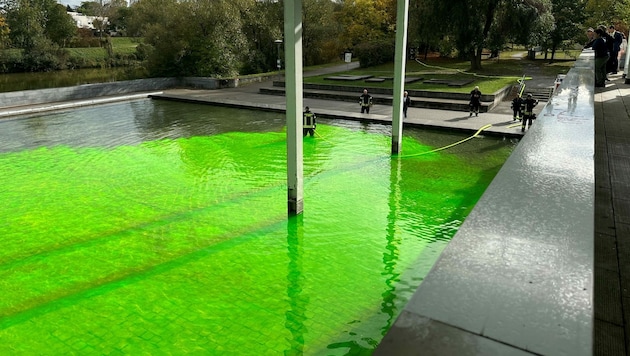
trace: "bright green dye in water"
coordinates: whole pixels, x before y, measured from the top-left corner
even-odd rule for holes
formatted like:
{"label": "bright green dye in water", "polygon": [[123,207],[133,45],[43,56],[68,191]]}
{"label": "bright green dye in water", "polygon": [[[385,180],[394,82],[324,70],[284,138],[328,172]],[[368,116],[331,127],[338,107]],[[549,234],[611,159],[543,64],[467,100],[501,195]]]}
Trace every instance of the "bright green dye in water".
{"label": "bright green dye in water", "polygon": [[[191,124],[208,116],[224,119],[248,111],[145,101],[72,111],[85,117],[113,110],[120,123],[134,120],[118,118],[121,111],[156,112],[151,121],[160,131],[139,129],[143,136],[121,129],[138,142],[125,144],[113,139],[106,145],[75,139],[76,144],[52,143],[44,147],[4,148],[0,156],[0,242],[0,354],[111,354],[322,355],[370,355],[510,153],[512,144],[488,138],[472,140],[446,151],[398,159],[389,158],[391,141],[387,126],[329,122],[317,126],[318,137],[304,139],[304,215],[288,219],[286,211],[286,148],[283,127],[247,132],[191,128]],[[32,131],[27,135],[54,142],[55,128],[44,123],[58,123],[67,136],[98,124],[78,118],[65,122],[64,114],[0,122],[0,128],[23,123]],[[405,155],[420,153],[460,140],[461,136],[406,130],[403,145]],[[185,110],[190,119],[159,125],[163,118]],[[282,120],[281,115],[255,114],[258,120]],[[135,115],[135,126],[145,128],[144,123]],[[171,130],[178,134],[157,134]]]}

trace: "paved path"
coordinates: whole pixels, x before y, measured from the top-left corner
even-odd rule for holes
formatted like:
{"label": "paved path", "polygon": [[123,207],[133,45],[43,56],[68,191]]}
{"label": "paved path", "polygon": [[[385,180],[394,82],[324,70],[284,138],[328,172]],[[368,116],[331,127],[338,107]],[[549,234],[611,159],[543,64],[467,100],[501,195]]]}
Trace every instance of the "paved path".
{"label": "paved path", "polygon": [[[468,112],[418,108],[409,107],[408,117],[404,120],[404,124],[431,128],[475,132],[488,124],[493,125],[483,133],[501,136],[514,137],[522,136],[520,125],[513,120],[509,100],[500,103],[487,113],[481,113],[477,116],[469,116]],[[219,90],[204,90],[182,89],[165,90],[162,94],[152,96],[158,98],[248,108],[261,110],[284,111],[286,102],[284,96],[260,94],[259,89],[265,86],[271,86],[271,82],[263,82],[235,88]],[[309,106],[311,110],[322,117],[372,121],[391,122],[393,108],[389,105],[374,105],[371,109],[370,114],[361,114],[358,102],[358,96],[362,93],[357,93],[357,103],[349,102],[304,98],[304,106]],[[335,66],[305,73],[304,76],[319,75],[343,71],[357,67],[356,62],[349,65]],[[531,87],[552,87],[555,78],[545,77],[539,77],[527,83]],[[536,113],[541,111],[545,103],[541,102],[535,110]]]}
{"label": "paved path", "polygon": [[630,348],[630,329],[629,325],[630,315],[630,86],[618,75],[609,76],[612,80],[606,84],[606,88],[596,88],[595,101],[596,135],[595,146],[595,261],[594,296],[595,326],[594,350],[593,354],[597,356],[605,356],[628,355]]}
{"label": "paved path", "polygon": [[[132,95],[106,97],[94,99],[15,107],[0,107],[0,118],[83,106],[122,100],[130,100],[142,95],[160,96],[192,102],[202,102],[215,104],[266,110],[285,111],[285,96],[259,94],[260,87],[272,87],[271,80],[228,89],[212,90],[174,89],[160,92],[137,93]],[[480,113],[478,117],[470,117],[467,112],[419,108],[408,108],[408,117],[403,121],[408,125],[468,132],[473,133],[486,125],[493,125],[484,131],[485,134],[507,137],[522,137],[519,123],[513,121],[509,102],[505,101],[500,103],[487,113]],[[303,106],[308,106],[321,117],[384,122],[391,122],[393,107],[389,105],[375,105],[369,114],[360,114],[359,103],[327,100],[306,98]],[[304,77],[347,71],[358,67],[358,62],[311,70],[304,73]],[[528,87],[549,87],[553,85],[553,78],[534,75],[534,79],[528,82]],[[542,108],[543,102],[534,110],[539,112]]]}

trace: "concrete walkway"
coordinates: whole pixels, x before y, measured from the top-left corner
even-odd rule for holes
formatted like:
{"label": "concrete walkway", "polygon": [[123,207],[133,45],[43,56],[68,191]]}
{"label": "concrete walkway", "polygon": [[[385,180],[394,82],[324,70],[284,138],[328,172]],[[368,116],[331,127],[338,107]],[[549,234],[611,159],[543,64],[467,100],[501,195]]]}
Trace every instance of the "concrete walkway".
{"label": "concrete walkway", "polygon": [[630,87],[619,74],[610,76],[611,81],[607,83],[605,88],[597,88],[595,96],[595,115],[596,119],[595,132],[595,253],[594,304],[595,318],[594,343],[594,356],[605,356],[628,355],[630,348],[630,326],[628,322],[630,318]]}
{"label": "concrete walkway", "polygon": [[[468,112],[418,108],[409,107],[408,116],[404,121],[405,125],[472,133],[489,124],[493,126],[485,130],[483,134],[505,137],[522,137],[521,128],[518,121],[513,121],[509,101],[503,101],[489,112],[470,117]],[[262,82],[241,87],[217,90],[171,89],[157,95],[152,95],[153,98],[198,103],[283,112],[286,104],[284,96],[268,95],[259,93],[260,87],[271,87],[271,82]],[[391,122],[393,108],[389,105],[374,105],[369,114],[361,114],[358,98],[361,93],[357,93],[357,103],[329,100],[304,98],[304,106],[309,106],[311,110],[321,117],[327,118],[385,122]],[[305,73],[304,77],[325,74],[356,68],[359,64],[352,64],[326,68]],[[529,81],[528,86],[539,86],[551,87],[555,78],[541,77],[534,81]],[[539,113],[545,102],[541,102],[534,111]]]}

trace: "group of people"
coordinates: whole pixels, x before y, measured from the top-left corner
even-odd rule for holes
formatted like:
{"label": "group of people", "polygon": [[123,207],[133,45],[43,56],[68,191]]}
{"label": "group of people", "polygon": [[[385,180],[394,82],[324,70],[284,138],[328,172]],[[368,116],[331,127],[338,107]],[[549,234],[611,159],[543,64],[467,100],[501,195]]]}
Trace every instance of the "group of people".
{"label": "group of people", "polygon": [[[482,94],[478,86],[477,86],[471,91],[469,105],[470,109],[470,116],[474,115],[478,116],[480,110],[481,104],[481,100]],[[367,89],[364,89],[362,93],[359,98],[359,102],[361,109],[361,113],[365,113],[369,114],[370,109],[373,105],[373,97],[369,94]],[[408,109],[411,105],[411,99],[409,95],[408,91],[404,91],[402,100],[403,108],[403,117],[406,118]]]}
{"label": "group of people", "polygon": [[538,100],[534,98],[532,94],[528,92],[526,99],[523,99],[520,94],[515,97],[512,101],[511,105],[513,112],[513,121],[519,120],[522,121],[521,132],[524,132],[527,127],[531,128],[533,121],[536,117],[533,111],[534,107],[538,105]]}
{"label": "group of people", "polygon": [[624,37],[625,38],[624,34],[616,30],[614,25],[610,25],[607,30],[605,25],[601,25],[596,29],[588,28],[587,33],[590,41],[583,47],[587,49],[589,48],[594,51],[595,59],[595,87],[604,87],[608,74],[617,74],[619,65],[618,60],[619,54]]}
{"label": "group of people", "polygon": [[[528,93],[526,99],[522,99],[520,95],[513,99],[512,103],[513,115],[513,121],[519,120],[523,122],[521,131],[524,132],[527,127],[531,127],[536,116],[533,112],[533,108],[538,104],[538,100],[534,99],[532,94]],[[309,110],[311,109],[307,106],[303,115],[303,136],[314,136],[316,125],[316,115]],[[478,116],[481,104],[482,93],[477,85],[470,93],[470,99],[469,103],[470,111],[469,116],[473,115]],[[359,102],[361,109],[361,113],[365,113],[369,114],[370,109],[373,105],[373,98],[365,88],[359,98]],[[403,106],[403,117],[407,118],[407,110],[411,103],[408,91],[404,91],[402,100]]]}
{"label": "group of people", "polygon": [[[369,114],[370,110],[373,105],[373,97],[369,94],[367,89],[364,89],[362,93],[359,98],[359,104],[361,108],[361,113],[365,113]],[[407,111],[409,106],[411,106],[411,99],[409,95],[408,91],[404,91],[402,100],[403,108],[403,115],[405,119],[407,116]]]}

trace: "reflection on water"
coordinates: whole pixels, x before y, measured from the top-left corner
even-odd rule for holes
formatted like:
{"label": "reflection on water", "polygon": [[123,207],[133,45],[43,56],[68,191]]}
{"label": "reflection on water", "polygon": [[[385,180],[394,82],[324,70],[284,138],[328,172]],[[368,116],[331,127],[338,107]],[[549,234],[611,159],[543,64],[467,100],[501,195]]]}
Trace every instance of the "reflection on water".
{"label": "reflection on water", "polygon": [[[233,110],[217,107],[212,109],[213,114],[209,115],[207,106],[173,103],[167,103],[145,99],[123,103],[68,110],[60,114],[40,114],[27,118],[17,118],[3,122],[2,139],[0,143],[0,151],[5,151],[46,146],[67,145],[85,147],[114,147],[122,145],[134,145],[143,142],[165,139],[219,134],[233,131],[244,132],[279,131],[283,126],[284,119],[277,114],[242,110]],[[252,122],[252,115],[257,119]]]}
{"label": "reflection on water", "polygon": [[403,140],[404,157],[390,158],[390,126],[339,121],[321,121],[316,136],[304,138],[304,215],[286,218],[286,149],[283,117],[279,114],[157,101],[143,100],[0,121],[0,209],[2,249],[0,253],[0,353],[128,353],[323,354],[370,354],[510,153],[511,143],[487,138],[476,139],[439,153],[410,156],[461,140],[462,136],[408,129]]}

